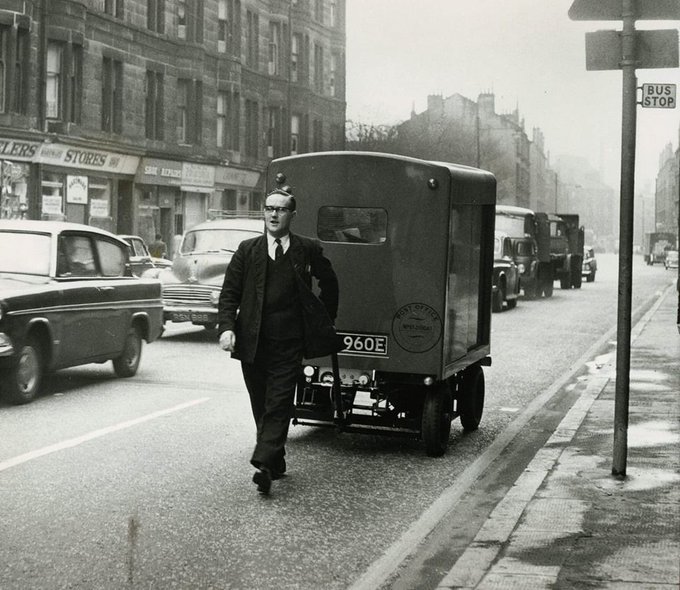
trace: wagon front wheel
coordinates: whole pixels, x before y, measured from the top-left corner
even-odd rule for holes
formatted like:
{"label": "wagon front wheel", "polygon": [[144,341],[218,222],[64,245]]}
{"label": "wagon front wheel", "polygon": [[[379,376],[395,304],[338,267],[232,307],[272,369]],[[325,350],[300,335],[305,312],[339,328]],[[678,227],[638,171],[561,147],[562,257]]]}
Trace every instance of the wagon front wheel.
{"label": "wagon front wheel", "polygon": [[482,367],[478,365],[474,365],[467,369],[458,401],[458,409],[460,416],[461,423],[465,431],[473,431],[477,429],[481,421],[483,413],[485,394],[485,384],[484,375]]}
{"label": "wagon front wheel", "polygon": [[425,445],[425,449],[428,456],[437,457],[443,455],[447,449],[451,429],[452,411],[451,394],[448,386],[444,381],[428,389],[424,400],[421,431],[422,439]]}

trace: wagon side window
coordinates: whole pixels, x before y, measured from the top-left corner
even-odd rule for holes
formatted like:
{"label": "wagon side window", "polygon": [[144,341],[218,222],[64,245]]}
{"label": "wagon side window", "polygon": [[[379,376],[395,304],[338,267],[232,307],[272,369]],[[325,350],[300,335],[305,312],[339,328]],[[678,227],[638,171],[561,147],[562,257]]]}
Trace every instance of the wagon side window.
{"label": "wagon side window", "polygon": [[317,225],[317,235],[319,239],[329,242],[359,243],[366,244],[381,244],[386,241],[387,233],[387,211],[380,208],[324,206],[319,209]]}

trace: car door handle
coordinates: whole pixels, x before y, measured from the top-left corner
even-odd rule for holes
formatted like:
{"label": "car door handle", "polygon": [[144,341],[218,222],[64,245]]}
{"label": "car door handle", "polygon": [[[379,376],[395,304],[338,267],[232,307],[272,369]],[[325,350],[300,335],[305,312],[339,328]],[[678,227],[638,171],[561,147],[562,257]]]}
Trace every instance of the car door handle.
{"label": "car door handle", "polygon": [[104,287],[99,287],[98,290],[104,292],[109,292],[114,290],[114,287],[112,286],[102,286]]}

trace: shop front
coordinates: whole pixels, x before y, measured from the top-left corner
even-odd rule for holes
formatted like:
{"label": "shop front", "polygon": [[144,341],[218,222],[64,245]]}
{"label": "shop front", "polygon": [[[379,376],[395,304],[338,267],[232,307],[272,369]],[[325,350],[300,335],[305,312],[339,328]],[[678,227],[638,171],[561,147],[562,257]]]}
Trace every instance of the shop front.
{"label": "shop front", "polygon": [[116,233],[122,233],[118,221],[118,205],[132,199],[132,181],[139,164],[139,157],[135,156],[56,143],[42,143],[35,159],[40,166],[40,187],[36,218],[48,220],[61,220],[92,225]]}
{"label": "shop front", "polygon": [[29,196],[31,192],[31,164],[41,148],[41,142],[36,142],[5,138],[0,138],[0,219],[17,219],[29,217]]}
{"label": "shop front", "polygon": [[206,165],[153,158],[142,158],[136,176],[135,207],[123,215],[129,222],[129,232],[141,236],[148,244],[155,240],[155,236],[160,234],[162,240],[167,244],[169,258],[173,257],[180,238],[185,230],[207,219],[209,201],[215,187],[215,167]]}
{"label": "shop front", "polygon": [[215,177],[215,191],[210,208],[209,215],[215,217],[225,214],[223,213],[242,215],[252,211],[261,211],[263,204],[264,176],[261,172],[230,167],[221,166],[216,168]]}

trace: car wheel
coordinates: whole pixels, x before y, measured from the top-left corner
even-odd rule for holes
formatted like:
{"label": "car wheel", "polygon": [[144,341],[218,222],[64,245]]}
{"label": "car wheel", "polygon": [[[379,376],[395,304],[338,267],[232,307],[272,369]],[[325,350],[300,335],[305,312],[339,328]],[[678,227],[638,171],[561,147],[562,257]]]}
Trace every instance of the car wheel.
{"label": "car wheel", "polygon": [[503,303],[505,299],[505,289],[503,284],[500,284],[497,290],[493,293],[492,298],[492,312],[502,312]]}
{"label": "car wheel", "polygon": [[517,304],[517,298],[513,298],[515,299],[509,299],[506,301],[507,305],[507,309],[510,310],[515,308]]}
{"label": "car wheel", "polygon": [[9,369],[3,376],[5,395],[9,402],[17,405],[29,403],[37,396],[42,379],[44,368],[43,356],[38,342],[31,339],[20,348],[16,364]]}
{"label": "car wheel", "polygon": [[553,293],[553,290],[554,286],[552,281],[546,281],[543,286],[542,290],[545,297],[548,298],[552,297]]}
{"label": "car wheel", "polygon": [[119,377],[130,377],[135,375],[138,369],[141,359],[142,347],[143,343],[141,333],[137,327],[132,326],[129,330],[126,336],[123,353],[117,358],[113,359],[113,366],[116,373]]}
{"label": "car wheel", "polygon": [[482,419],[485,396],[485,382],[483,370],[480,365],[475,365],[466,369],[462,386],[462,390],[458,402],[458,409],[462,426],[467,431],[473,431],[477,429]]}
{"label": "car wheel", "polygon": [[427,456],[435,457],[443,455],[447,449],[451,429],[452,413],[451,394],[447,382],[441,382],[435,386],[428,389],[425,398],[423,408],[421,432]]}

